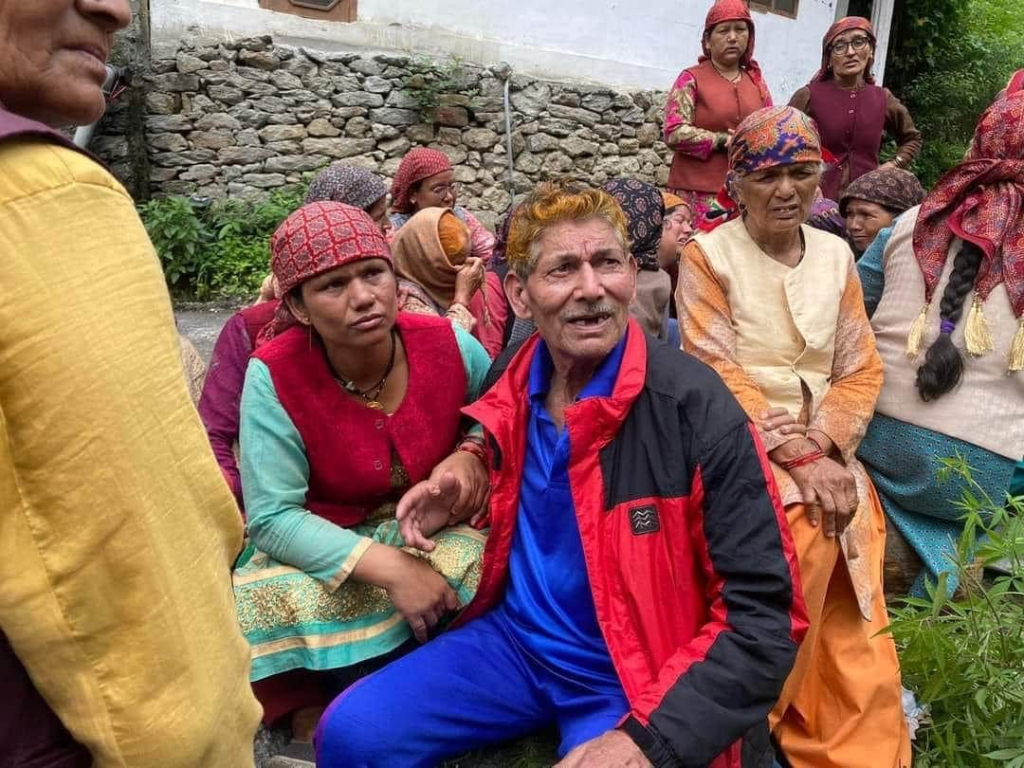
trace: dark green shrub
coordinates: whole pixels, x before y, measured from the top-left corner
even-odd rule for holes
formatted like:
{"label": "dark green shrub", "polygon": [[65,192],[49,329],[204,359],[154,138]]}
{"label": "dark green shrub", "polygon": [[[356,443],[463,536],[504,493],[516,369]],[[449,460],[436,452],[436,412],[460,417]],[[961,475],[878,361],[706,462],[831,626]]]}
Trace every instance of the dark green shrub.
{"label": "dark green shrub", "polygon": [[269,244],[270,237],[281,221],[300,206],[307,190],[304,184],[276,191],[266,200],[255,202],[232,200],[217,201],[211,205],[204,205],[188,198],[172,197],[152,201],[139,207],[140,213],[160,258],[170,290],[178,298],[201,300],[253,297],[269,270],[270,255]]}
{"label": "dark green shrub", "polygon": [[886,83],[907,106],[924,138],[924,150],[912,167],[926,187],[930,188],[940,176],[960,161],[971,139],[977,120],[1016,69],[1024,66],[1024,13],[1018,0],[908,0],[897,8],[893,29],[893,44],[889,53]]}
{"label": "dark green shrub", "polygon": [[[928,599],[905,598],[889,608],[893,618],[890,629],[899,648],[904,685],[914,691],[920,702],[930,710],[930,719],[923,722],[915,740],[915,766],[1006,766],[1017,768],[1024,766],[1024,516],[1024,498],[992,500],[971,477],[971,468],[960,458],[941,460],[940,482],[954,474],[966,487],[958,504],[964,512],[964,528],[952,565],[959,577],[961,586],[953,596],[948,593],[945,577],[929,589]],[[988,581],[982,578],[981,565],[998,564],[1005,572]]]}

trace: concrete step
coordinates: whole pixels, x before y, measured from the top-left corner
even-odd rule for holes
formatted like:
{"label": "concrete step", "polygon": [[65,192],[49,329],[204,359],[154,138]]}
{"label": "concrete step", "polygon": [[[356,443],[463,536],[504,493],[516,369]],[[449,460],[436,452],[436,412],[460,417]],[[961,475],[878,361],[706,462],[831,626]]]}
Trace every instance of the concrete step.
{"label": "concrete step", "polygon": [[315,768],[315,763],[279,755],[272,758],[265,763],[265,768]]}

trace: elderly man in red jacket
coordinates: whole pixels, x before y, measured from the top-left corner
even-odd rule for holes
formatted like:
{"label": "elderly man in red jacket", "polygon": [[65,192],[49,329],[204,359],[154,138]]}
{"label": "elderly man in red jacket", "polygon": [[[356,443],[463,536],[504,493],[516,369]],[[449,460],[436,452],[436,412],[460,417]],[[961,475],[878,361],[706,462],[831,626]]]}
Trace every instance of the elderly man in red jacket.
{"label": "elderly man in red jacket", "polygon": [[489,391],[465,412],[483,427],[484,440],[461,445],[481,458],[472,476],[442,467],[407,494],[398,511],[407,543],[429,549],[428,536],[449,520],[475,511],[465,508],[482,483],[490,483],[489,534],[479,590],[452,630],[348,690],[324,714],[316,740],[319,766],[423,766],[554,723],[559,728],[561,767],[710,765],[733,768],[772,765],[766,718],[792,666],[806,623],[794,551],[768,461],[752,425],[721,380],[697,360],[646,335],[627,313],[636,288],[636,265],[629,254],[625,218],[614,200],[603,191],[567,185],[543,185],[518,210],[510,231],[506,291],[517,316],[534,321],[539,333],[495,361]]}

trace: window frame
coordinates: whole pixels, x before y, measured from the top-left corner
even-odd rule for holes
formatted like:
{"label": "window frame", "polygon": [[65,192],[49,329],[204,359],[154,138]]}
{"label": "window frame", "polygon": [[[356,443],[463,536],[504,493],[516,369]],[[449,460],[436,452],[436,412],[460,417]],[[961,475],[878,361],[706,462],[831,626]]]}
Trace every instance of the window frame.
{"label": "window frame", "polygon": [[353,22],[357,20],[357,0],[338,0],[328,9],[321,9],[301,4],[304,0],[258,0],[259,8],[316,20],[334,22]]}
{"label": "window frame", "polygon": [[797,19],[799,12],[800,0],[793,0],[793,11],[791,12],[777,9],[775,5],[777,0],[748,0],[748,4],[751,10],[753,10],[764,13],[769,13],[791,19]]}

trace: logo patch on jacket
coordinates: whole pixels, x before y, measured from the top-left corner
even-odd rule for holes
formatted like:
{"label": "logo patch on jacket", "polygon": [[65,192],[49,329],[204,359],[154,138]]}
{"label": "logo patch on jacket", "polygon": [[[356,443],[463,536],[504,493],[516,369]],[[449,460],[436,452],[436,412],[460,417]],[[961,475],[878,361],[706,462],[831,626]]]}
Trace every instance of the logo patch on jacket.
{"label": "logo patch on jacket", "polygon": [[656,507],[648,505],[649,506],[638,507],[630,509],[629,514],[631,527],[633,535],[643,535],[658,532],[660,529],[660,523]]}

